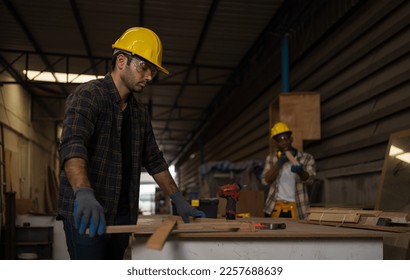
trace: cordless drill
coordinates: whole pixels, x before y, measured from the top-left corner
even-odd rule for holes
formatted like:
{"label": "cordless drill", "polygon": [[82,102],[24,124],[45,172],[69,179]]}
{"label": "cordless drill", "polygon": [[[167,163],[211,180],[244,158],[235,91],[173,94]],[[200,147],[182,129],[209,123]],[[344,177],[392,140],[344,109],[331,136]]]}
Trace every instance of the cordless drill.
{"label": "cordless drill", "polygon": [[226,211],[226,215],[225,215],[227,220],[235,220],[236,218],[236,202],[238,201],[239,197],[239,192],[242,188],[241,185],[237,184],[229,184],[221,186],[218,190],[218,195],[223,198],[227,198]]}

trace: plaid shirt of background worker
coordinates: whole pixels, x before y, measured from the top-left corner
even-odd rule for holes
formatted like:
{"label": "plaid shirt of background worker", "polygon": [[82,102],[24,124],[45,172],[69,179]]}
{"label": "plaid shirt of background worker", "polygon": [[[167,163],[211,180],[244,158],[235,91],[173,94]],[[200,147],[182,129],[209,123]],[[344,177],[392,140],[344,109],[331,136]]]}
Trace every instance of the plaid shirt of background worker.
{"label": "plaid shirt of background worker", "polygon": [[[298,219],[304,219],[307,217],[309,209],[309,199],[307,189],[307,185],[313,183],[316,174],[315,161],[312,155],[304,152],[298,151],[296,158],[299,162],[303,164],[305,171],[309,173],[309,178],[304,182],[296,175],[295,198]],[[267,198],[265,204],[264,212],[270,215],[272,212],[275,206],[277,191],[278,181],[280,177],[282,170],[281,169],[277,178],[269,187]],[[277,155],[269,154],[266,159],[264,169],[262,175],[262,183],[268,187],[268,183],[264,179],[266,173],[275,165],[278,160]]]}

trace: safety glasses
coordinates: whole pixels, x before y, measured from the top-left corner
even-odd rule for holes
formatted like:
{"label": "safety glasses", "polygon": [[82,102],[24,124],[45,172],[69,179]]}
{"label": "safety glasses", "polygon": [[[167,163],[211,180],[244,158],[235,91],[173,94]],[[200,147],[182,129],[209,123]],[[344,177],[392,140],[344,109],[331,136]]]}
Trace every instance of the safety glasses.
{"label": "safety glasses", "polygon": [[158,73],[156,66],[146,61],[141,59],[138,57],[133,56],[132,58],[132,62],[138,72],[145,72],[149,70],[151,74],[152,79],[154,79]]}
{"label": "safety glasses", "polygon": [[284,141],[288,141],[291,137],[291,134],[281,134],[276,136],[275,135],[274,140],[278,143],[280,143]]}

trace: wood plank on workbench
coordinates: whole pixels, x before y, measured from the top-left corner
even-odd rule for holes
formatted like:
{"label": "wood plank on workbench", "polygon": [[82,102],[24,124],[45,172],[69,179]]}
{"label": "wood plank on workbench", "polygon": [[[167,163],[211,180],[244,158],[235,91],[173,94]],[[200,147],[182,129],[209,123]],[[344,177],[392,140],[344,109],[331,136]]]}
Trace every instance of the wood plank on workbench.
{"label": "wood plank on workbench", "polygon": [[[356,214],[362,217],[375,217],[389,219],[391,220],[391,223],[401,224],[404,226],[409,226],[410,217],[408,213],[404,212],[387,212],[379,210],[366,210],[346,208],[330,208],[312,207],[309,212],[316,218],[310,220],[316,220],[317,215],[327,215],[334,214],[332,215],[340,214],[338,215],[349,214]],[[338,222],[340,220],[334,220],[330,219],[330,221]]]}
{"label": "wood plank on workbench", "polygon": [[[209,232],[232,231],[254,231],[254,225],[249,221],[233,221],[210,219],[197,219],[194,221],[189,223],[185,223],[181,220],[180,222],[178,217],[172,217],[177,223],[171,233],[176,233],[203,232]],[[139,221],[137,225],[128,225],[106,226],[106,233],[110,234],[113,233],[152,233],[166,221],[161,218],[157,219],[148,219],[144,221]]]}
{"label": "wood plank on workbench", "polygon": [[361,216],[355,213],[327,213],[323,212],[321,213],[310,213],[308,217],[309,222],[310,221],[314,221],[333,222],[339,222],[354,223],[358,223],[360,217]]}
{"label": "wood plank on workbench", "polygon": [[351,214],[354,213],[363,216],[378,217],[384,211],[376,210],[364,210],[360,209],[342,208],[329,208],[315,207],[311,207],[309,211],[311,213],[322,213],[341,214],[347,213]]}
{"label": "wood plank on workbench", "polygon": [[[388,236],[395,236],[400,233],[372,230],[356,228],[323,226],[316,224],[309,224],[298,220],[281,218],[252,217],[254,218],[248,218],[238,219],[235,221],[249,221],[257,223],[286,223],[286,229],[278,230],[267,230],[244,232],[238,231],[204,232],[179,233],[174,230],[170,237],[171,238],[204,238],[212,240],[212,239],[229,238],[229,239],[236,238],[249,238],[257,240],[259,238],[287,239],[300,238],[382,238]],[[141,230],[134,232],[134,237],[139,239],[139,236],[149,236],[154,231],[145,231],[145,227],[143,231]],[[218,220],[224,221],[224,219],[215,219]]]}
{"label": "wood plank on workbench", "polygon": [[[236,239],[249,238],[257,240],[261,238],[280,239],[287,239],[300,238],[304,239],[317,238],[382,238],[388,236],[394,236],[402,233],[357,228],[347,227],[326,226],[317,224],[293,222],[286,222],[286,229],[276,230],[263,230],[252,232],[230,232],[208,233],[205,232],[201,233],[181,233],[173,234],[171,238],[197,238],[216,239],[220,240],[221,238]],[[356,224],[348,224],[352,226]]]}
{"label": "wood plank on workbench", "polygon": [[148,240],[146,244],[146,247],[151,249],[160,250],[161,250],[165,243],[169,235],[177,223],[176,219],[172,217],[170,217],[160,225],[151,236]]}
{"label": "wood plank on workbench", "polygon": [[410,227],[394,226],[382,226],[372,225],[360,224],[348,223],[328,222],[310,221],[306,221],[306,223],[318,225],[328,226],[339,227],[351,228],[367,230],[372,230],[389,232],[398,233],[406,233],[410,232]]}

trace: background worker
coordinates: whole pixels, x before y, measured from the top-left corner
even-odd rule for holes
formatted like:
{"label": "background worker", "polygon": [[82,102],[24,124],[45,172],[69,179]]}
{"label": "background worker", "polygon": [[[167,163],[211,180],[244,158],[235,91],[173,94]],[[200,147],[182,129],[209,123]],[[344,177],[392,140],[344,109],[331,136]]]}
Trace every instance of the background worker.
{"label": "background worker", "polygon": [[[288,125],[283,122],[278,122],[271,128],[271,136],[274,142],[276,148],[276,152],[267,156],[262,176],[262,183],[270,187],[269,188],[264,210],[265,214],[272,217],[286,217],[304,219],[307,217],[309,206],[309,200],[307,190],[307,184],[312,183],[316,175],[315,166],[315,162],[313,156],[307,153],[301,151],[297,151],[292,145],[292,132]],[[292,163],[291,157],[295,158],[297,162]],[[290,152],[291,156],[287,155],[286,151]]]}
{"label": "background worker", "polygon": [[[143,166],[164,192],[171,197],[184,221],[189,223],[189,216],[205,218],[205,214],[188,204],[181,194],[156,143],[151,124],[149,112],[145,106],[138,101],[138,96],[157,74],[158,70],[168,74],[167,70],[162,67],[162,45],[158,36],[152,31],[145,28],[135,27],[127,30],[112,46],[113,50],[112,63],[113,70],[103,78],[82,84],[67,97],[63,128],[59,150],[62,170],[60,178],[60,187],[58,209],[58,218],[62,219],[69,253],[71,259],[122,259],[128,244],[129,234],[105,234],[106,225],[116,225],[135,224],[138,216],[140,185],[140,174]],[[85,229],[89,227],[89,234],[85,234]]]}

